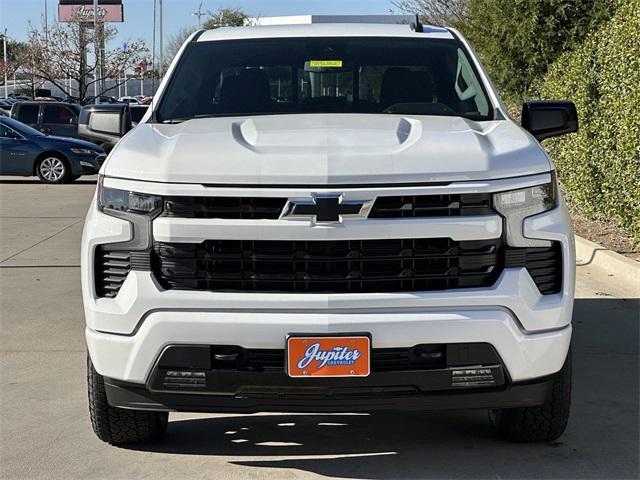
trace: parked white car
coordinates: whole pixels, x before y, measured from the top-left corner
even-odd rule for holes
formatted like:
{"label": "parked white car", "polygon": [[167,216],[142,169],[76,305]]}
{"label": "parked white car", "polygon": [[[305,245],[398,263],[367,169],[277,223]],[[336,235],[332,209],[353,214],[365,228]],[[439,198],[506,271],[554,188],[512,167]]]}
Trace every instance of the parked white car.
{"label": "parked white car", "polygon": [[118,99],[118,101],[122,103],[133,104],[138,104],[140,103],[138,99],[134,96],[123,96]]}
{"label": "parked white car", "polygon": [[[277,411],[325,412],[487,408],[502,437],[518,441],[546,441],[560,437],[568,421],[571,378],[571,322],[574,291],[574,249],[570,220],[556,182],[553,164],[538,141],[577,130],[575,107],[569,102],[528,102],[523,107],[523,126],[512,121],[476,56],[457,30],[423,26],[338,23],[217,29],[197,32],[186,42],[172,64],[146,116],[115,145],[101,171],[97,193],[87,215],[82,245],[82,288],[85,308],[90,412],[94,430],[102,440],[115,444],[153,440],[165,431],[170,411],[237,412]],[[87,128],[120,136],[131,125],[124,108],[120,113],[95,110]]]}

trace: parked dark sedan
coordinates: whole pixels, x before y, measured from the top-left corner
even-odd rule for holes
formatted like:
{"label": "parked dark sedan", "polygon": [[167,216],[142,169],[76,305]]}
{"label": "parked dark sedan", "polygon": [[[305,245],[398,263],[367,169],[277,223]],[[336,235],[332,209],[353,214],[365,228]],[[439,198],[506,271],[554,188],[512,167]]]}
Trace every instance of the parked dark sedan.
{"label": "parked dark sedan", "polygon": [[106,157],[102,148],[92,143],[77,139],[48,136],[22,123],[10,118],[0,117],[0,175],[6,175],[29,176],[36,175],[45,183],[62,183],[72,181],[83,175],[96,174]]}

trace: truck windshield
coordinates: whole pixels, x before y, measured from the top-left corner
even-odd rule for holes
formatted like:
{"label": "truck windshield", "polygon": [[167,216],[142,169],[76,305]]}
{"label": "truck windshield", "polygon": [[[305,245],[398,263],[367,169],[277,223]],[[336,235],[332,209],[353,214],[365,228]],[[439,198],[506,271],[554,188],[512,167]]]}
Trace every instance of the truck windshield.
{"label": "truck windshield", "polygon": [[191,43],[181,58],[156,111],[156,121],[173,122],[201,117],[310,113],[373,113],[423,115],[459,116],[475,120],[493,119],[493,111],[482,83],[460,42],[452,40],[388,38],[362,38],[328,37],[216,41]]}

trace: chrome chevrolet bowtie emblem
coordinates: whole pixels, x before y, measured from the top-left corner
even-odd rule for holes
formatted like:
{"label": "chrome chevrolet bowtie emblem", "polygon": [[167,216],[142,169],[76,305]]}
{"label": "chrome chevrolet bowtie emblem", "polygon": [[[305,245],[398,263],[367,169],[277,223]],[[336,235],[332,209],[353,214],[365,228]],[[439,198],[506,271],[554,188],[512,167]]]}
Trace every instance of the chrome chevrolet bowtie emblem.
{"label": "chrome chevrolet bowtie emblem", "polygon": [[308,218],[317,223],[338,223],[342,221],[343,217],[367,217],[374,200],[365,201],[359,200],[344,200],[342,194],[312,194],[312,199],[290,199],[285,206],[281,218],[297,218],[301,219]]}

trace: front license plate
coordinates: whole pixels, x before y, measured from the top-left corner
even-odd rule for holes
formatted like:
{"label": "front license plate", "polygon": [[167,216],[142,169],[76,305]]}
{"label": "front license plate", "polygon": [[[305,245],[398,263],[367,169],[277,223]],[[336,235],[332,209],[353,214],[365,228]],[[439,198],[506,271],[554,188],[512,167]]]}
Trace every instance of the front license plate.
{"label": "front license plate", "polygon": [[291,336],[287,338],[287,371],[289,376],[294,377],[349,377],[368,376],[370,372],[370,338],[364,334],[354,336]]}

